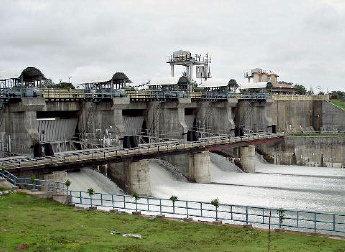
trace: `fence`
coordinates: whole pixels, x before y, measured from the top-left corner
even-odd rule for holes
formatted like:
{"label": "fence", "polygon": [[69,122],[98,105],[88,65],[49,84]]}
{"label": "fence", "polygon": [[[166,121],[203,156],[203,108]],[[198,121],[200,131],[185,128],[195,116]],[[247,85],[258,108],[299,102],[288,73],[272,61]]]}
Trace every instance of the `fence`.
{"label": "fence", "polygon": [[219,204],[217,207],[208,202],[188,201],[180,200],[160,199],[148,197],[142,197],[138,198],[128,195],[116,195],[96,193],[90,196],[87,192],[77,191],[69,191],[73,203],[82,206],[88,206],[127,211],[140,211],[145,214],[164,215],[171,217],[184,218],[192,218],[197,220],[212,221],[221,221],[224,223],[228,223],[252,225],[260,227],[266,227],[269,225],[282,228],[299,231],[310,231],[322,233],[329,233],[345,235],[345,214],[339,214],[315,212],[293,210],[273,209],[257,207],[225,204]]}
{"label": "fence", "polygon": [[0,170],[0,177],[2,177],[15,186],[22,188],[33,190],[44,191],[48,193],[57,194],[68,194],[68,192],[67,188],[65,184],[61,182],[57,182],[32,178],[25,178],[17,177],[11,173],[5,170]]}
{"label": "fence", "polygon": [[224,223],[241,224],[251,225],[259,227],[266,227],[270,226],[292,230],[334,234],[345,236],[345,214],[326,213],[306,211],[277,209],[259,207],[225,204],[213,204],[209,202],[190,201],[178,200],[173,198],[169,199],[163,199],[148,197],[135,197],[128,195],[105,194],[97,193],[90,195],[86,192],[68,190],[64,184],[59,182],[48,182],[43,180],[24,178],[18,178],[12,174],[4,170],[0,170],[0,177],[3,177],[13,184],[22,187],[40,190],[51,190],[54,192],[66,194],[70,195],[72,204],[87,207],[96,207],[108,210],[114,209],[127,212],[138,211],[150,215],[166,215],[167,217],[182,218],[191,218],[202,221],[220,221]]}

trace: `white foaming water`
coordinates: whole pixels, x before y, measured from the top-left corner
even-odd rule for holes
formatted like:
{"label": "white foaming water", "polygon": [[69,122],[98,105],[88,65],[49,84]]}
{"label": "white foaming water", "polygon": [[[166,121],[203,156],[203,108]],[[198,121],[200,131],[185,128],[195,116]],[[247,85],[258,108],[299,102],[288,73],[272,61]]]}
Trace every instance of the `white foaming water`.
{"label": "white foaming water", "polygon": [[210,152],[210,157],[211,161],[215,166],[215,168],[224,171],[240,173],[243,173],[243,171],[237,166],[229,161],[227,158],[217,154],[211,153]]}
{"label": "white foaming water", "polygon": [[117,185],[108,178],[102,174],[94,170],[88,168],[84,168],[77,172],[73,172],[67,173],[67,177],[71,182],[70,190],[75,191],[86,191],[90,188],[93,188],[97,193],[120,194],[124,193],[123,192]]}
{"label": "white foaming water", "polygon": [[[177,181],[162,167],[158,164],[150,164],[151,187],[153,196],[163,198],[168,198],[173,195],[177,196],[180,200],[189,200],[209,202],[217,197],[221,203],[243,205],[302,210],[311,211],[340,212],[345,212],[345,199],[344,195],[345,191],[344,185],[345,179],[340,178],[307,177],[270,174],[253,174],[224,171],[224,167],[220,168],[213,164],[211,171],[212,181],[219,184],[200,184]],[[263,164],[257,161],[258,166],[272,166],[268,164]],[[300,169],[308,168],[310,167],[300,167]]]}
{"label": "white foaming water", "polygon": [[236,173],[226,172],[220,169],[215,165],[213,164],[211,171],[211,177],[213,183],[257,187],[272,189],[285,189],[293,191],[304,191],[325,193],[334,194],[341,194],[345,195],[345,178],[337,177],[333,176],[329,177],[307,176],[298,176],[286,174],[254,173]]}

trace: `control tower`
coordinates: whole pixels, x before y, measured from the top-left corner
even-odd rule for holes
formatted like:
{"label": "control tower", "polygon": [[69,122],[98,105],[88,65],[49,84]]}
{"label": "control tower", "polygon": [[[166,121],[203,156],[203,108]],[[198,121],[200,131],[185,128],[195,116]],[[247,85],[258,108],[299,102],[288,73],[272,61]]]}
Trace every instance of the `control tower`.
{"label": "control tower", "polygon": [[209,64],[211,63],[211,60],[208,54],[202,56],[199,54],[195,54],[193,58],[191,52],[187,51],[180,50],[173,52],[173,53],[170,57],[170,59],[166,62],[170,64],[171,68],[171,76],[174,77],[174,74],[175,66],[178,65],[184,66],[186,69],[185,73],[187,78],[192,81],[193,75],[193,69],[195,65],[196,67],[196,78],[206,79],[211,78],[210,68]]}

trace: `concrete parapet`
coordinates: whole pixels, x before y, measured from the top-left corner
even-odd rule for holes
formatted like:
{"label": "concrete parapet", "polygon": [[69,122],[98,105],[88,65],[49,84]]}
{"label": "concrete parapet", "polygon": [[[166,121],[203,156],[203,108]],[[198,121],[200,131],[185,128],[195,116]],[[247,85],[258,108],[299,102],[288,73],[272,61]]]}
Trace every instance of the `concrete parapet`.
{"label": "concrete parapet", "polygon": [[253,145],[248,145],[250,146],[240,147],[240,156],[242,168],[247,172],[250,173],[254,173],[255,171],[255,164],[254,160],[255,156],[255,146]]}
{"label": "concrete parapet", "polygon": [[295,100],[299,101],[304,100],[310,100],[308,101],[315,100],[328,101],[329,99],[329,95],[289,95],[277,94],[273,94],[272,97],[273,100],[280,100],[291,101]]}
{"label": "concrete parapet", "polygon": [[25,97],[21,98],[20,102],[15,103],[11,103],[11,105],[9,106],[7,106],[8,111],[11,112],[19,112],[34,111],[38,111],[43,110],[45,106],[45,102],[44,98],[38,97],[32,98],[28,98]]}

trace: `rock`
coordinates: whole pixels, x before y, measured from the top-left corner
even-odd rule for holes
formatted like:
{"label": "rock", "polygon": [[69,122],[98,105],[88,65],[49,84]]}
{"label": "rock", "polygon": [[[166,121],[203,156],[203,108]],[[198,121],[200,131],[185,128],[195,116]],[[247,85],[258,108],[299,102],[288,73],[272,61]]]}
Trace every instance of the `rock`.
{"label": "rock", "polygon": [[124,234],[121,236],[125,237],[129,237],[138,239],[142,239],[142,236],[139,234]]}

